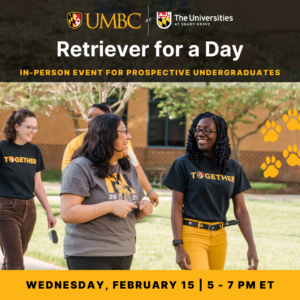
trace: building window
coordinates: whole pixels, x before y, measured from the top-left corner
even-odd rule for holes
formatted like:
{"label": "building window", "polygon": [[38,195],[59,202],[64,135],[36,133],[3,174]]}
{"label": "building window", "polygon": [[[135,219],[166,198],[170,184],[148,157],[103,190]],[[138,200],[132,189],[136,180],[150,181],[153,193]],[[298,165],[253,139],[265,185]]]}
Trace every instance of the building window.
{"label": "building window", "polygon": [[165,147],[185,147],[186,123],[186,117],[184,116],[180,118],[174,119],[169,119],[169,116],[158,118],[160,109],[158,105],[160,102],[166,100],[162,98],[153,100],[154,96],[155,96],[152,90],[149,90],[149,104],[148,139],[148,146]]}

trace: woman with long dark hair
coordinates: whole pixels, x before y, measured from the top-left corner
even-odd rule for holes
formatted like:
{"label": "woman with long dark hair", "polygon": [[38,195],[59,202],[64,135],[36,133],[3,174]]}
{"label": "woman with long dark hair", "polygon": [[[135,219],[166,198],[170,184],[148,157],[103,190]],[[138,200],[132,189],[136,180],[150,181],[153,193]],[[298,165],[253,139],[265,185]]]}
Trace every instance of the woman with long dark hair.
{"label": "woman with long dark hair", "polygon": [[[130,139],[127,146],[128,147],[127,152],[131,162],[135,168],[137,172],[139,180],[143,188],[146,192],[148,197],[155,206],[159,204],[158,196],[153,189],[150,184],[135,154]],[[77,149],[82,145],[86,132],[85,132],[73,139],[67,146],[64,152],[62,163],[62,173],[72,159],[72,156]],[[92,105],[88,112],[87,119],[87,124],[89,125],[93,118],[99,115],[110,113],[112,113],[110,106],[106,103],[98,103]]]}
{"label": "woman with long dark hair", "polygon": [[51,211],[41,179],[41,172],[44,168],[43,159],[40,149],[35,145],[30,142],[38,130],[36,116],[32,111],[25,109],[19,109],[11,114],[7,119],[3,129],[4,140],[0,142],[0,243],[4,258],[2,270],[24,270],[23,255],[25,253],[33,231],[36,219],[36,211],[34,201],[35,194],[45,210],[47,214],[49,228],[54,227],[57,222]]}
{"label": "woman with long dark hair", "polygon": [[[244,201],[243,192],[251,187],[241,165],[236,161],[230,158],[231,152],[228,135],[228,126],[222,117],[209,112],[198,115],[194,120],[189,131],[186,154],[176,159],[163,182],[172,190],[172,228],[174,238],[173,242],[176,252],[176,261],[182,269],[207,270],[224,270],[227,246],[227,239],[225,227],[238,224],[248,244],[248,251],[247,256],[249,265],[248,270],[257,269],[258,261],[249,215]],[[227,221],[226,216],[230,198],[232,198],[236,220]]]}
{"label": "woman with long dark hair", "polygon": [[92,120],[81,147],[74,153],[72,162],[66,168],[61,179],[61,215],[66,225],[66,232],[64,244],[64,253],[67,260],[68,268],[72,270],[129,270],[135,250],[135,223],[152,213],[152,204],[146,200],[141,200],[144,196],[143,190],[139,182],[136,170],[127,158],[128,153],[126,151],[128,143],[131,137],[125,125],[119,116],[112,114],[105,114],[96,117]]}

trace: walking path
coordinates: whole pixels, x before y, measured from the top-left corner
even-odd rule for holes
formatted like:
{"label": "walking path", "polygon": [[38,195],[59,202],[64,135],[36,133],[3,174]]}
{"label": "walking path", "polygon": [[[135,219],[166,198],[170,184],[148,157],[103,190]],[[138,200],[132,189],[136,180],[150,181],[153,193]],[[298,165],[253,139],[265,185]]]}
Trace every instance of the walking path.
{"label": "walking path", "polygon": [[[47,263],[39,260],[27,257],[24,257],[24,260],[25,270],[66,270],[65,268],[59,267],[52,264]],[[2,266],[3,259],[3,255],[1,251],[0,252],[0,265]]]}

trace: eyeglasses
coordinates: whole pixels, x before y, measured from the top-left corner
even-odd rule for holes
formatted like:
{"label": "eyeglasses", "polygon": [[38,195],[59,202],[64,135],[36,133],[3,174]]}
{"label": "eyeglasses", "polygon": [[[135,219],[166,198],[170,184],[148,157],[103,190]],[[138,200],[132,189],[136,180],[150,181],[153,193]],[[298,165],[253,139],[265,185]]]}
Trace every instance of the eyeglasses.
{"label": "eyeglasses", "polygon": [[201,129],[199,128],[193,128],[192,132],[193,132],[194,135],[199,135],[201,131],[202,131],[204,135],[208,136],[213,132],[217,132],[217,130],[213,130],[208,128]]}
{"label": "eyeglasses", "polygon": [[127,128],[123,130],[117,130],[117,131],[126,133],[127,135],[129,132],[129,130]]}
{"label": "eyeglasses", "polygon": [[36,132],[37,132],[39,128],[37,127],[28,126],[24,125],[19,125],[25,127],[31,132],[35,131]]}

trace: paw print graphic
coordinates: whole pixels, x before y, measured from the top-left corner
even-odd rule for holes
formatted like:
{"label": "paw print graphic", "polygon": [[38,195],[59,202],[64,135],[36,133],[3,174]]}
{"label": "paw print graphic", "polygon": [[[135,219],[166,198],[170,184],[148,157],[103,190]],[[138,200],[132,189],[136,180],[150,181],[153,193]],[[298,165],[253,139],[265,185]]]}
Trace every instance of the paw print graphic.
{"label": "paw print graphic", "polygon": [[269,156],[266,157],[266,162],[264,162],[261,166],[262,170],[264,170],[264,177],[266,178],[270,177],[272,178],[276,177],[279,173],[279,170],[278,170],[281,166],[281,162],[278,160],[273,156],[272,156],[271,160]]}
{"label": "paw print graphic", "polygon": [[275,142],[278,138],[280,136],[277,134],[281,132],[281,127],[280,125],[276,125],[275,121],[272,121],[271,123],[268,121],[266,121],[265,127],[263,127],[261,131],[264,136],[264,141],[267,142]]}
{"label": "paw print graphic", "polygon": [[[294,144],[293,149],[291,145],[289,145],[287,150],[284,150],[283,153],[284,158],[287,158],[286,161],[288,165],[292,166],[292,167],[297,165],[300,166],[300,149],[299,152],[297,145],[295,145]],[[292,152],[294,153],[291,153]]]}
{"label": "paw print graphic", "polygon": [[287,123],[287,128],[292,131],[296,130],[300,130],[300,113],[299,115],[296,109],[294,109],[293,112],[293,114],[291,110],[290,111],[289,109],[287,114],[284,114],[283,119],[284,122]]}

